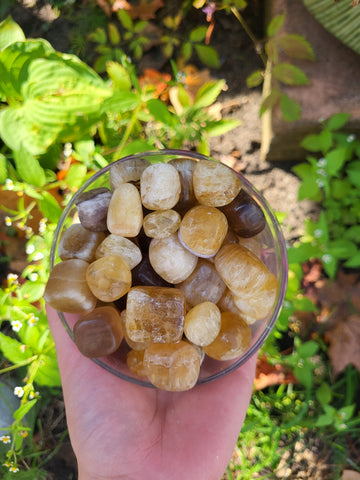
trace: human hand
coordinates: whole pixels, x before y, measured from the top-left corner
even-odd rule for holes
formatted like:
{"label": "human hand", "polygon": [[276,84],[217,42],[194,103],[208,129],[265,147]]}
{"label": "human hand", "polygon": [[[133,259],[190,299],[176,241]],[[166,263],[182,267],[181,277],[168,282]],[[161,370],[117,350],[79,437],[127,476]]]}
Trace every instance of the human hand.
{"label": "human hand", "polygon": [[[213,382],[179,393],[156,390],[132,384],[115,377],[81,354],[61,323],[55,310],[47,306],[48,318],[52,334],[55,341],[62,383],[70,438],[78,463],[78,480],[138,480],[142,478],[149,480],[219,480],[225,471],[247,411],[252,390],[255,372],[256,356],[232,373]],[[74,323],[76,316],[67,314],[70,323]]]}

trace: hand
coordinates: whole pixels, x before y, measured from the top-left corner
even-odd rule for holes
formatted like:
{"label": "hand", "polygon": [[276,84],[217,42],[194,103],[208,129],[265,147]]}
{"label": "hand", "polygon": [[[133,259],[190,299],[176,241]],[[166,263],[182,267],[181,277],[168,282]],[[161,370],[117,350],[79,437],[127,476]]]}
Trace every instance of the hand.
{"label": "hand", "polygon": [[[61,377],[70,438],[78,462],[79,480],[138,480],[142,478],[149,480],[219,480],[226,469],[248,408],[254,380],[256,357],[252,357],[247,363],[232,373],[220,379],[184,392],[174,393],[138,386],[115,377],[81,354],[63,327],[54,309],[47,307],[49,323],[56,346]],[[68,314],[68,318],[73,322],[76,316]]]}

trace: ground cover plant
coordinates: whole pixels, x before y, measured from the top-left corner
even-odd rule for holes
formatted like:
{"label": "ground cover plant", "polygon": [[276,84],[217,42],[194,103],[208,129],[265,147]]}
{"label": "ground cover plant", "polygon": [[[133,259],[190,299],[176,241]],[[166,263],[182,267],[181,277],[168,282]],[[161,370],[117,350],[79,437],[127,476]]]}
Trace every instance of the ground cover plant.
{"label": "ground cover plant", "polygon": [[[141,2],[137,14],[131,8],[123,10],[107,2],[90,2],[78,30],[71,33],[71,53],[60,52],[42,38],[27,38],[22,29],[11,17],[3,17],[0,27],[0,180],[2,191],[14,196],[12,204],[4,207],[4,243],[22,236],[27,258],[25,267],[17,276],[6,270],[0,294],[0,348],[2,355],[0,366],[0,394],[10,413],[9,421],[0,432],[1,478],[48,478],[47,465],[67,435],[66,428],[55,433],[52,444],[45,441],[44,409],[60,396],[60,381],[53,342],[47,324],[42,296],[48,273],[48,256],[53,233],[62,211],[71,196],[92,173],[121,156],[138,151],[167,147],[183,147],[209,154],[209,137],[225,134],[240,122],[222,118],[216,108],[216,101],[226,85],[217,68],[221,53],[209,44],[219,10],[235,16],[242,25],[245,21],[246,1],[213,3],[186,1],[161,18],[156,45],[168,67],[162,71],[139,68],[141,61],[155,44],[148,27],[163,2]],[[320,477],[318,457],[305,478],[340,478],[344,468],[359,471],[359,377],[360,361],[357,350],[359,327],[359,185],[360,140],[341,132],[349,117],[341,112],[324,123],[321,132],[304,139],[303,145],[309,153],[305,162],[293,168],[301,180],[299,200],[310,199],[318,203],[321,211],[317,219],[305,223],[303,236],[288,250],[290,265],[289,284],[285,303],[275,329],[260,354],[254,394],[237,447],[238,457],[230,462],[226,476],[230,479],[271,478],[303,478],[298,457],[309,445],[331,457],[332,470],[328,472],[328,458]],[[276,48],[287,48],[290,59],[299,55],[312,61],[314,53],[308,43],[299,36],[282,37],[280,29],[284,18],[278,17],[268,28],[266,41],[256,41],[265,60],[264,69],[256,71],[247,79],[250,87],[259,86],[272,62],[273,87],[262,104],[260,114],[280,102],[284,117],[290,121],[300,117],[299,107],[280,94],[279,83],[298,85],[308,81],[302,72],[290,64],[276,64]],[[188,65],[190,61],[213,68],[214,78],[206,77],[193,89],[195,77]],[[201,27],[192,25],[184,38],[185,21],[192,10],[205,19]],[[72,1],[51,2],[61,14],[77,15]]]}

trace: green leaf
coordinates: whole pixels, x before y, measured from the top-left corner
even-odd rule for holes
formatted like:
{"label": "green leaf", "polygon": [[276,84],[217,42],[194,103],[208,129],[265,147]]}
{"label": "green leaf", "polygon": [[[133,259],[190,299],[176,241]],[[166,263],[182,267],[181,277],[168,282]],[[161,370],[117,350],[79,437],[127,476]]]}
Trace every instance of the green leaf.
{"label": "green leaf", "polygon": [[32,303],[38,300],[43,297],[45,286],[44,282],[38,281],[26,281],[20,288],[20,292],[24,298],[25,298],[31,303]]}
{"label": "green leaf", "polygon": [[317,418],[315,423],[314,425],[318,427],[323,427],[331,425],[333,423],[334,419],[326,414],[322,414]]}
{"label": "green leaf", "polygon": [[131,31],[133,30],[133,22],[131,17],[124,9],[120,9],[117,11],[117,15],[121,23],[126,30]]}
{"label": "green leaf", "polygon": [[262,70],[258,70],[256,71],[255,71],[247,77],[246,82],[248,88],[253,88],[258,86],[263,82],[264,78],[264,71]]}
{"label": "green leaf", "polygon": [[36,403],[37,401],[36,397],[35,399],[30,400],[25,403],[18,408],[14,413],[13,416],[15,420],[21,420],[31,409]]}
{"label": "green leaf", "polygon": [[298,192],[298,200],[309,199],[316,201],[319,201],[321,197],[321,193],[320,188],[316,181],[316,176],[312,176],[308,175],[310,176],[305,177],[299,187]]}
{"label": "green leaf", "polygon": [[349,181],[355,186],[360,188],[360,161],[355,160],[357,161],[352,161],[348,166],[346,170],[348,177]]}
{"label": "green leaf", "polygon": [[61,386],[61,381],[57,361],[55,356],[46,355],[41,353],[40,358],[41,362],[36,374],[35,378],[35,382],[39,385],[51,387],[57,387]]}
{"label": "green leaf", "polygon": [[349,258],[345,263],[344,261],[344,266],[348,268],[359,268],[360,266],[360,251],[356,251],[358,252],[353,256]]}
{"label": "green leaf", "polygon": [[152,99],[147,102],[147,106],[150,112],[153,116],[156,122],[157,121],[162,123],[162,124],[170,126],[174,124],[174,117],[169,111],[167,107],[161,100],[157,99]]}
{"label": "green leaf", "polygon": [[272,19],[267,27],[266,32],[267,32],[267,36],[271,37],[275,35],[280,29],[283,25],[285,18],[285,14],[281,14],[276,16]]}
{"label": "green leaf", "polygon": [[129,75],[126,69],[122,65],[117,62],[112,61],[107,63],[106,70],[112,83],[113,83],[114,89],[119,90],[124,90],[129,91],[131,87],[131,80]]}
{"label": "green leaf", "polygon": [[108,31],[110,43],[113,45],[117,45],[120,42],[121,38],[119,31],[115,24],[111,22],[109,22],[108,25]]}
{"label": "green leaf", "polygon": [[32,154],[28,152],[24,149],[13,152],[13,155],[17,172],[23,180],[31,185],[42,187],[46,182],[46,177],[44,169],[40,166],[39,162]]}
{"label": "green leaf", "polygon": [[8,176],[7,161],[7,160],[4,154],[0,153],[0,184],[4,184]]}
{"label": "green leaf", "polygon": [[194,103],[194,107],[199,108],[207,107],[213,104],[223,89],[225,85],[225,80],[220,80],[216,82],[208,82],[202,85],[199,89],[196,96]]}
{"label": "green leaf", "polygon": [[301,108],[299,104],[297,102],[286,95],[285,94],[281,94],[280,99],[280,106],[281,110],[284,120],[289,121],[293,121],[298,120],[301,116]]}
{"label": "green leaf", "polygon": [[356,242],[356,241],[360,243],[360,225],[354,225],[346,229],[344,236],[345,238],[349,240]]}
{"label": "green leaf", "polygon": [[189,60],[192,54],[193,48],[192,49],[192,44],[189,42],[184,42],[181,47],[181,55],[184,62],[185,60],[185,62]]}
{"label": "green leaf", "polygon": [[107,43],[107,37],[106,33],[104,29],[100,27],[98,27],[94,32],[90,33],[88,37],[90,41],[104,45]]}
{"label": "green leaf", "polygon": [[274,89],[265,97],[260,106],[259,113],[260,116],[264,114],[267,110],[271,109],[275,106],[278,101],[280,97],[280,93],[279,90]]}
{"label": "green leaf", "polygon": [[33,353],[30,348],[24,348],[23,344],[17,340],[8,336],[1,332],[0,333],[0,348],[3,354],[8,360],[14,364],[17,364],[26,360],[31,357]]}
{"label": "green leaf", "polygon": [[178,95],[178,99],[182,107],[189,107],[191,104],[191,100],[189,94],[186,90],[183,85],[179,84],[177,88]]}
{"label": "green leaf", "polygon": [[306,365],[302,367],[295,365],[294,370],[294,374],[298,381],[302,384],[308,389],[311,388],[313,381],[313,377],[312,370]]}
{"label": "green leaf", "polygon": [[352,188],[351,183],[347,180],[346,179],[342,180],[336,178],[331,181],[330,189],[331,187],[331,194],[333,198],[337,200],[341,200],[345,199],[348,195],[351,188]]}
{"label": "green leaf", "polygon": [[317,308],[311,300],[310,298],[300,294],[293,298],[293,303],[296,310],[301,311],[308,312],[317,311]]}
{"label": "green leaf", "polygon": [[308,358],[312,357],[318,352],[319,348],[319,344],[316,342],[312,340],[311,340],[304,343],[302,343],[297,347],[296,352],[300,357],[304,358]]}
{"label": "green leaf", "polygon": [[191,31],[189,37],[190,42],[194,43],[195,42],[202,42],[205,38],[207,31],[207,27],[205,26],[199,26]]}
{"label": "green leaf", "polygon": [[23,31],[19,25],[13,20],[11,16],[9,16],[0,23],[0,50],[3,50],[7,46],[12,43],[20,41],[25,41],[26,39],[25,35]]}
{"label": "green leaf", "polygon": [[273,67],[272,73],[276,79],[288,85],[308,85],[308,80],[306,74],[299,68],[291,64],[287,63],[279,63]]}
{"label": "green leaf", "polygon": [[209,136],[210,137],[222,135],[233,129],[237,127],[241,124],[241,122],[237,120],[227,119],[221,119],[219,120],[214,122],[210,122],[204,129]]}
{"label": "green leaf", "polygon": [[353,242],[349,240],[345,239],[338,239],[330,242],[328,246],[328,253],[334,257],[341,260],[345,260],[350,258],[354,256],[358,251],[357,245]]}
{"label": "green leaf", "polygon": [[121,90],[113,92],[115,93],[112,96],[104,100],[102,107],[102,112],[107,113],[120,114],[132,111],[138,106],[141,100],[139,96],[136,93],[127,91],[119,91]]}
{"label": "green leaf", "polygon": [[84,183],[86,176],[87,172],[87,168],[86,165],[79,163],[75,163],[70,166],[67,176],[66,176],[68,187],[73,190],[78,188]]}
{"label": "green leaf", "polygon": [[315,393],[316,397],[320,404],[325,405],[330,403],[332,399],[332,390],[328,383],[324,382],[316,389]]}
{"label": "green leaf", "polygon": [[353,417],[355,409],[355,404],[351,404],[353,405],[349,405],[341,407],[338,411],[337,414],[341,423],[350,419]]}
{"label": "green leaf", "polygon": [[339,261],[333,256],[329,254],[326,254],[321,257],[322,259],[323,269],[324,267],[325,272],[329,277],[330,279],[334,279],[336,275]]}
{"label": "green leaf", "polygon": [[194,47],[199,58],[203,64],[215,69],[220,67],[220,62],[219,57],[217,52],[213,47],[206,45],[199,44],[195,44]]}
{"label": "green leaf", "polygon": [[321,255],[321,251],[318,247],[313,245],[309,243],[302,243],[297,246],[291,247],[288,250],[288,260],[289,264],[298,263],[304,263],[312,258],[319,258]]}
{"label": "green leaf", "polygon": [[301,145],[303,148],[311,152],[318,152],[322,150],[321,139],[319,134],[312,134],[308,135],[302,140]]}
{"label": "green leaf", "polygon": [[351,115],[347,113],[337,113],[332,116],[326,123],[327,127],[328,130],[332,131],[337,130],[341,128],[346,124],[349,119]]}
{"label": "green leaf", "polygon": [[315,54],[313,49],[309,42],[301,35],[293,34],[287,34],[274,38],[277,44],[289,57],[308,60],[315,60]]}
{"label": "green leaf", "polygon": [[347,157],[347,147],[338,147],[326,153],[325,157],[326,159],[326,164],[324,168],[328,175],[335,176],[339,170],[343,167]]}

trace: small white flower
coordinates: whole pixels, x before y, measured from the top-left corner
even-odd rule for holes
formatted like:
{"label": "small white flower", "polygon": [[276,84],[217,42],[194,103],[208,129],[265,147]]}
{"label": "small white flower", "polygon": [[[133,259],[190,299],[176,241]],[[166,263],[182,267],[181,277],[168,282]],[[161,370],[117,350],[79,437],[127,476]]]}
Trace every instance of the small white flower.
{"label": "small white flower", "polygon": [[24,231],[26,228],[25,223],[22,221],[20,221],[16,223],[16,225],[20,230]]}
{"label": "small white flower", "polygon": [[15,466],[11,466],[9,469],[10,472],[15,473],[19,471],[19,468]]}
{"label": "small white flower", "polygon": [[355,134],[352,134],[348,135],[348,136],[346,140],[348,143],[352,143],[356,138]]}
{"label": "small white flower", "polygon": [[42,252],[39,252],[35,253],[35,254],[33,258],[34,261],[42,260],[44,257],[43,253]]}
{"label": "small white flower", "polygon": [[18,283],[18,275],[13,273],[9,273],[7,276],[7,281],[9,286]]}
{"label": "small white flower", "polygon": [[24,394],[24,389],[20,386],[18,386],[14,388],[14,395],[20,398],[22,398]]}
{"label": "small white flower", "polygon": [[11,226],[12,224],[12,220],[9,216],[5,216],[5,225],[7,226]]}
{"label": "small white flower", "polygon": [[320,229],[316,229],[314,232],[314,234],[315,238],[319,238],[323,235],[323,231]]}
{"label": "small white flower", "polygon": [[35,246],[32,244],[28,244],[26,247],[26,254],[30,255],[31,254],[35,251]]}
{"label": "small white flower", "polygon": [[317,170],[317,174],[325,177],[327,176],[327,172],[324,170],[326,169],[320,168],[318,169]]}
{"label": "small white flower", "polygon": [[30,400],[35,398],[35,397],[39,396],[39,392],[37,391],[31,391],[29,394],[29,398]]}
{"label": "small white flower", "polygon": [[33,326],[36,325],[39,319],[40,318],[34,315],[35,314],[30,314],[29,318],[28,319],[28,324],[29,326]]}
{"label": "small white flower", "polygon": [[339,425],[339,427],[341,430],[345,430],[347,427],[348,426],[344,423],[343,423]]}
{"label": "small white flower", "polygon": [[25,232],[25,237],[26,239],[30,239],[32,237],[33,233],[33,229],[30,227],[26,227]]}
{"label": "small white flower", "polygon": [[5,188],[8,190],[13,190],[14,186],[14,184],[12,180],[10,179],[6,179],[5,182]]}
{"label": "small white flower", "polygon": [[38,273],[31,273],[29,276],[29,280],[34,282],[34,281],[38,280],[39,276]]}
{"label": "small white flower", "polygon": [[11,321],[12,330],[16,332],[19,332],[23,325],[21,321],[19,320],[13,320],[15,321]]}
{"label": "small white flower", "polygon": [[324,187],[325,183],[324,181],[320,179],[316,179],[316,182],[320,188]]}
{"label": "small white flower", "polygon": [[64,146],[63,153],[66,158],[67,158],[71,155],[73,150],[72,148],[72,144],[70,143],[66,143]]}
{"label": "small white flower", "polygon": [[4,443],[5,444],[7,444],[11,442],[11,438],[10,435],[3,435],[1,436],[0,437],[0,441]]}
{"label": "small white flower", "polygon": [[322,261],[327,264],[331,262],[333,259],[333,257],[329,254],[324,254],[322,257]]}
{"label": "small white flower", "polygon": [[326,158],[323,157],[319,159],[318,162],[317,161],[319,167],[324,167],[327,163],[327,162]]}

